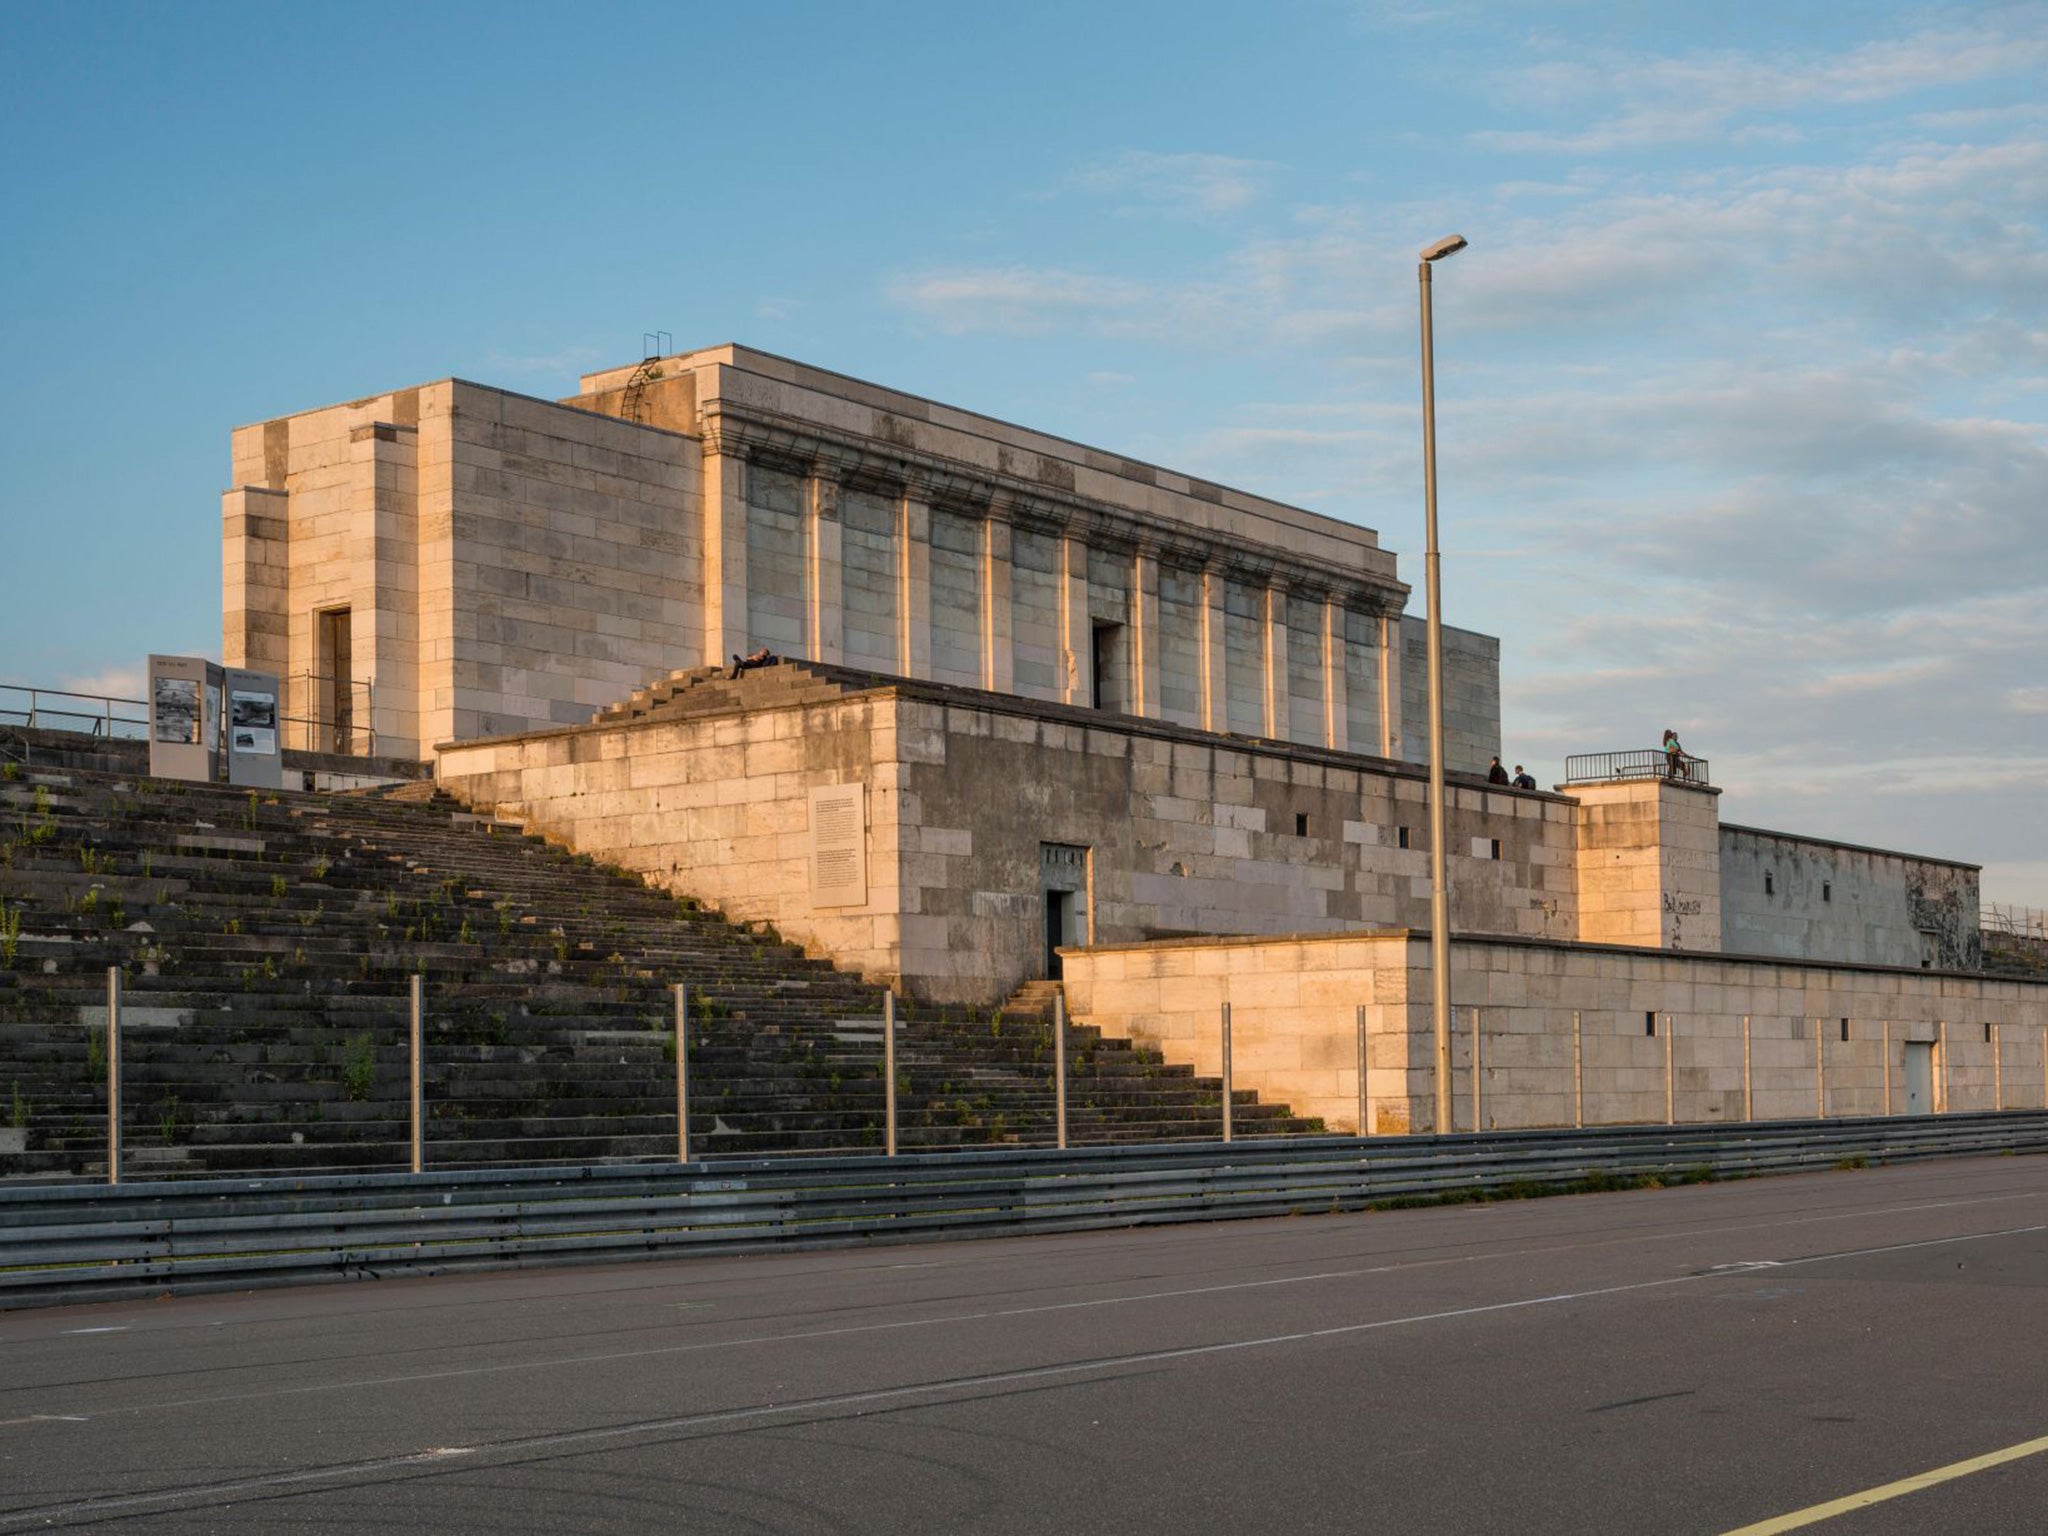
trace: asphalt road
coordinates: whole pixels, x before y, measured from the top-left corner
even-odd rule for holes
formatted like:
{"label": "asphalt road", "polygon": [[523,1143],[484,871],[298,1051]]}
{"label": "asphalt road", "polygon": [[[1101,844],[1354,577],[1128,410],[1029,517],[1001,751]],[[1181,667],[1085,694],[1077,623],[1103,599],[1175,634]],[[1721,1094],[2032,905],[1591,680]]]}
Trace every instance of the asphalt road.
{"label": "asphalt road", "polygon": [[[0,1531],[109,1528],[153,1532],[1320,1532],[1724,1532],[2048,1436],[2048,1159],[2022,1156],[1487,1206],[379,1283],[0,1314]],[[1834,1533],[2048,1531],[2048,1449],[1824,1520]]]}

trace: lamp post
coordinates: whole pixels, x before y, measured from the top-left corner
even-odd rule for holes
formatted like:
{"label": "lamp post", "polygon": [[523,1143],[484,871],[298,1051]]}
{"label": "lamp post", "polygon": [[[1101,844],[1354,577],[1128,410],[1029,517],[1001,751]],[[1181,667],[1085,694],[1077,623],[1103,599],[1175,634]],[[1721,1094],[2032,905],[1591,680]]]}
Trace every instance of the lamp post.
{"label": "lamp post", "polygon": [[1452,1130],[1449,916],[1446,840],[1440,558],[1438,538],[1431,282],[1432,264],[1466,247],[1463,236],[1452,234],[1421,250],[1419,264],[1426,524],[1427,667],[1429,694],[1429,749],[1428,782],[1431,876],[1431,940],[1435,1107],[1435,1129],[1440,1135]]}

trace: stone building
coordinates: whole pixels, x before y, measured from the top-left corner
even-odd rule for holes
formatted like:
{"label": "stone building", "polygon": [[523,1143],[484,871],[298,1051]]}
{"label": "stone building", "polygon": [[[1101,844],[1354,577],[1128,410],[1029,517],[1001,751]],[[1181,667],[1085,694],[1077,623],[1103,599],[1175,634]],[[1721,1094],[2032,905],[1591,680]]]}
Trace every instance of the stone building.
{"label": "stone building", "polygon": [[[1393,1130],[1430,1125],[1429,868],[1423,644],[1393,557],[1367,529],[737,346],[594,373],[563,403],[449,379],[238,429],[225,516],[225,660],[286,674],[289,715],[327,717],[357,698],[381,753],[426,757],[452,792],[923,998],[995,1003],[1025,980],[1064,973],[1077,1015],[1213,1070],[1214,1015],[1228,1001],[1245,1031],[1238,1080],[1338,1124]],[[1455,1001],[1479,1045],[1482,1124],[1721,1117],[1801,1106],[1995,1105],[2048,1102],[2048,989],[1978,974],[1976,867],[1725,823],[1708,780],[1595,769],[1538,792],[1487,784],[1482,770],[1499,748],[1499,644],[1486,635],[1447,631],[1448,825]],[[765,646],[786,660],[728,679],[721,664]]]}
{"label": "stone building", "polygon": [[[1426,703],[1419,622],[1403,617],[1408,591],[1372,530],[749,349],[726,345],[587,376],[581,394],[556,404],[453,378],[276,419],[232,433],[233,487],[225,496],[224,659],[287,677],[287,715],[330,718],[360,678],[379,752],[425,756],[439,743],[582,722],[646,682],[766,646],[782,655],[1282,742],[1418,761]],[[1499,749],[1498,645],[1490,637],[1452,630],[1447,648],[1447,761],[1478,769]]]}

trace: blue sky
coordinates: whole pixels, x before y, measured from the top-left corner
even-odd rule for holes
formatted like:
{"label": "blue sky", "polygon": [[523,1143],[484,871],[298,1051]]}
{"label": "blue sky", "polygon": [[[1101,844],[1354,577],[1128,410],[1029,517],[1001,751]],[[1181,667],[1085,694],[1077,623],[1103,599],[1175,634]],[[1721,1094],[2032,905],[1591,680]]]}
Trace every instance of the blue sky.
{"label": "blue sky", "polygon": [[232,425],[453,373],[554,398],[583,370],[632,360],[657,326],[685,347],[735,339],[1368,523],[1421,578],[1414,252],[1453,228],[1473,243],[1439,272],[1437,311],[1447,618],[1503,636],[1507,753],[1552,781],[1568,752],[1650,744],[1669,722],[1716,765],[1724,819],[1983,861],[1987,898],[2048,908],[2048,11],[2041,5],[1432,3],[642,6],[47,6],[0,2],[0,114],[8,237],[0,246],[0,505],[10,579],[0,611],[0,680],[128,685],[147,650],[218,651],[218,507]]}

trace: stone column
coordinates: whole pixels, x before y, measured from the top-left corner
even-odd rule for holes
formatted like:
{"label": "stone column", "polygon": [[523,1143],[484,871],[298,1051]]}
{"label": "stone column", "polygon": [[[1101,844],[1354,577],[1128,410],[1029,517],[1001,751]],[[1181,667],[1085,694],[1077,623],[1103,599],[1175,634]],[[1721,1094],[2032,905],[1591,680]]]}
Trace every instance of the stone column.
{"label": "stone column", "polygon": [[1275,740],[1288,740],[1290,731],[1289,662],[1289,640],[1287,620],[1287,589],[1277,581],[1269,583],[1264,592],[1263,694],[1264,698],[1264,735]]}
{"label": "stone column", "polygon": [[[417,427],[378,422],[350,429],[351,512],[347,551],[353,572],[351,668],[356,677],[375,679],[368,722],[382,750],[400,751],[409,739],[417,752],[429,745],[418,740],[421,713],[418,692],[419,531],[417,517]],[[484,699],[497,696],[499,680],[474,663],[464,665],[458,657],[453,676],[457,728],[466,723],[462,711],[482,709]],[[336,691],[349,687],[355,679],[335,678]]]}
{"label": "stone column", "polygon": [[1321,650],[1324,720],[1324,745],[1334,750],[1351,750],[1352,746],[1348,739],[1348,705],[1345,643],[1346,611],[1340,597],[1326,596],[1321,605]]}
{"label": "stone column", "polygon": [[1227,682],[1226,575],[1220,569],[1206,568],[1202,574],[1203,607],[1201,621],[1202,671],[1202,727],[1219,733],[1229,729]]}
{"label": "stone column", "polygon": [[931,591],[930,568],[931,511],[928,504],[908,493],[902,498],[898,535],[899,555],[899,617],[898,660],[903,675],[927,680],[932,674],[931,647]]}
{"label": "stone column", "polygon": [[226,666],[288,673],[290,665],[288,651],[289,632],[288,497],[284,491],[245,486],[223,493],[223,659]]}
{"label": "stone column", "polygon": [[1134,555],[1130,596],[1130,629],[1131,713],[1154,720],[1161,716],[1162,657],[1160,653],[1159,567],[1156,555],[1142,549]]}
{"label": "stone column", "polygon": [[809,523],[809,579],[807,583],[808,631],[811,659],[828,664],[840,663],[844,657],[843,530],[840,518],[840,485],[836,479],[824,471],[814,471],[808,480]]}
{"label": "stone column", "polygon": [[1014,691],[1013,615],[1011,581],[1012,526],[991,510],[983,522],[981,602],[983,686],[992,691],[1007,693]]}
{"label": "stone column", "polygon": [[1059,540],[1058,559],[1061,578],[1060,597],[1062,701],[1071,705],[1089,706],[1094,698],[1092,667],[1093,659],[1092,629],[1088,608],[1087,560],[1088,548],[1084,541],[1064,534]]}
{"label": "stone column", "polygon": [[1404,723],[1402,717],[1402,670],[1400,616],[1396,613],[1383,611],[1378,618],[1380,703],[1380,739],[1376,750],[1384,757],[1397,760],[1401,757]]}
{"label": "stone column", "polygon": [[718,665],[748,650],[748,613],[746,462],[735,454],[718,450],[707,440],[702,458],[705,627],[705,665]]}

